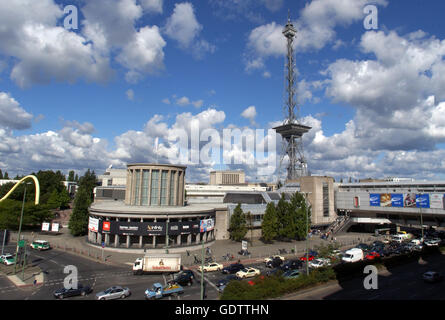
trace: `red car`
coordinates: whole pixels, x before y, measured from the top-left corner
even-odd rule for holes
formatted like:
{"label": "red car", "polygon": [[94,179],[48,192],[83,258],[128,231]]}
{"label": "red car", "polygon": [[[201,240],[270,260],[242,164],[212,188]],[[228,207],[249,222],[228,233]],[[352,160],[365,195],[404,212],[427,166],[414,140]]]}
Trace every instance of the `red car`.
{"label": "red car", "polygon": [[369,260],[373,260],[374,259],[380,257],[380,254],[376,252],[371,252],[367,254],[366,253],[365,259]]}
{"label": "red car", "polygon": [[[314,256],[309,254],[308,256],[308,260],[311,261],[315,259],[315,258]],[[306,261],[306,255],[305,255],[301,257],[300,256],[300,261]]]}

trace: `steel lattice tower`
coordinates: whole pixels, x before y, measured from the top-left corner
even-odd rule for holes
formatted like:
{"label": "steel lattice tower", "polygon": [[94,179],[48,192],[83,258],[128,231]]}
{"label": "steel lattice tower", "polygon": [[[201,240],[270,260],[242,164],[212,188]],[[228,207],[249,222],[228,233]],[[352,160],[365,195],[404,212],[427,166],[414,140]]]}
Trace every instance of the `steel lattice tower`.
{"label": "steel lattice tower", "polygon": [[293,41],[296,36],[297,30],[296,30],[288,17],[287,23],[282,32],[287,40],[287,59],[286,68],[287,74],[285,78],[286,82],[286,86],[287,98],[285,102],[286,115],[283,125],[274,128],[282,137],[285,141],[285,151],[289,158],[289,164],[287,168],[287,180],[295,180],[300,177],[308,175],[307,164],[304,155],[302,137],[304,133],[308,132],[312,128],[300,124],[299,117],[299,107],[296,100],[296,86],[295,65],[293,45]]}

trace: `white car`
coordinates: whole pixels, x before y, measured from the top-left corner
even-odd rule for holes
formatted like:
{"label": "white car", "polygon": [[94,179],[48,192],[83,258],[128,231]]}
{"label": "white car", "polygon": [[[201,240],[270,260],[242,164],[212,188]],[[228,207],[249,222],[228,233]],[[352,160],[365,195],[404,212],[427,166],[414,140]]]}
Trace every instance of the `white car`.
{"label": "white car", "polygon": [[261,274],[260,270],[255,268],[250,267],[241,270],[236,273],[236,276],[239,278],[245,278],[254,277]]}
{"label": "white car", "polygon": [[[215,271],[221,271],[223,269],[223,265],[218,263],[210,263],[208,264],[203,266],[203,270],[204,272]],[[200,273],[201,271],[201,267],[200,265],[198,269]]]}
{"label": "white car", "polygon": [[286,259],[282,256],[278,255],[274,255],[269,257],[268,257],[264,259],[265,264],[266,263],[275,259],[275,258],[279,258],[283,261]]}
{"label": "white car", "polygon": [[3,254],[5,255],[1,255],[0,258],[1,263],[5,264],[6,265],[11,265],[15,263],[15,260],[13,255],[11,254]]}
{"label": "white car", "polygon": [[315,259],[309,262],[309,266],[313,268],[318,268],[331,265],[331,264],[329,259],[317,258],[319,259]]}

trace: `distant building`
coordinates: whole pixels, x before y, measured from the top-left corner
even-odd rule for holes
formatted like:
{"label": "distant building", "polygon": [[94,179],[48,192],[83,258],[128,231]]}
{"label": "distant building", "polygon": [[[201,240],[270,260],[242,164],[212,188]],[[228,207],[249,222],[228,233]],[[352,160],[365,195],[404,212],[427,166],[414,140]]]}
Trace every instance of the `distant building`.
{"label": "distant building", "polygon": [[104,174],[98,176],[98,180],[101,184],[103,186],[119,186],[126,185],[127,177],[127,169],[114,169],[110,167],[109,166]]}
{"label": "distant building", "polygon": [[234,185],[245,184],[245,174],[242,170],[239,170],[235,171],[211,171],[210,174],[210,185]]}

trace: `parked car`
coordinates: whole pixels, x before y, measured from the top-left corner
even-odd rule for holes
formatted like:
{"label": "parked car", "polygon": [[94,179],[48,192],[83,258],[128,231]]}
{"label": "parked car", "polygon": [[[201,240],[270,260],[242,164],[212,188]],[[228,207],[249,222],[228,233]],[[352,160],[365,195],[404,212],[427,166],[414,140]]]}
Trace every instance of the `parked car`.
{"label": "parked car", "polygon": [[425,241],[424,242],[425,245],[429,247],[435,246],[439,246],[441,243],[441,239],[434,238],[436,239],[429,239]]}
{"label": "parked car", "polygon": [[234,274],[242,269],[244,269],[245,268],[243,264],[237,263],[233,263],[235,264],[232,264],[223,268],[222,271],[223,274]]}
{"label": "parked car", "polygon": [[268,257],[264,259],[265,264],[266,263],[276,258],[278,258],[282,260],[283,261],[286,259],[282,256],[278,255],[274,255],[269,257]]}
{"label": "parked car", "polygon": [[384,245],[386,244],[381,241],[377,240],[373,242],[372,245],[374,247],[384,247]]}
{"label": "parked car", "polygon": [[267,276],[271,276],[278,275],[283,273],[283,269],[281,269],[282,265],[281,267],[272,269],[271,270],[267,270],[266,273]]}
{"label": "parked car", "polygon": [[121,298],[122,299],[128,297],[131,293],[129,288],[118,286],[114,286],[107,289],[96,294],[96,298],[99,300],[104,300],[117,299]]}
{"label": "parked car", "polygon": [[13,255],[11,254],[3,254],[5,255],[1,255],[0,258],[1,263],[5,264],[6,265],[11,265],[15,263],[16,261]]}
{"label": "parked car", "polygon": [[380,256],[381,255],[377,252],[375,251],[371,251],[373,252],[370,252],[365,255],[365,259],[368,260],[374,260],[375,258],[379,258]]}
{"label": "parked car", "polygon": [[192,271],[190,270],[186,270],[190,272],[184,272],[182,271],[176,274],[170,282],[176,283],[181,285],[182,286],[191,286],[193,283],[194,275]]}
{"label": "parked car", "polygon": [[281,265],[279,269],[280,269],[283,271],[285,271],[297,269],[301,268],[303,264],[302,261],[298,260],[290,260]]}
{"label": "parked car", "polygon": [[252,267],[250,267],[241,270],[236,273],[236,275],[238,278],[242,278],[255,277],[256,275],[260,275],[260,270]]}
{"label": "parked car", "polygon": [[239,280],[239,279],[236,275],[232,274],[230,274],[225,277],[219,280],[216,284],[217,287],[219,287],[227,285],[230,281],[235,280]]}
{"label": "parked car", "polygon": [[328,259],[319,258],[315,259],[309,263],[309,267],[314,268],[318,268],[328,266],[331,264],[329,260],[329,259]]}
{"label": "parked car", "polygon": [[270,261],[266,262],[266,267],[270,268],[274,268],[278,267],[283,264],[283,260],[279,259],[281,258],[276,257],[272,260],[268,260]]}
{"label": "parked car", "polygon": [[203,268],[203,270],[204,272],[215,271],[221,271],[223,269],[223,265],[215,262],[204,265],[203,267],[201,266],[198,267],[199,272],[201,272]]}
{"label": "parked car", "polygon": [[422,276],[423,280],[426,282],[433,283],[441,281],[443,278],[443,277],[439,272],[433,271],[426,271]]}
{"label": "parked car", "polygon": [[307,258],[306,255],[305,255],[301,257],[300,256],[300,261],[307,261],[307,260],[311,261],[315,259],[315,258],[314,256],[309,254]]}
{"label": "parked car", "polygon": [[358,248],[353,248],[351,249],[346,251],[343,257],[342,256],[342,261],[347,262],[355,262],[360,261],[364,259],[364,253],[362,249]]}
{"label": "parked car", "polygon": [[362,243],[358,244],[355,248],[358,248],[363,250],[364,251],[368,251],[372,248],[370,246],[364,243]]}
{"label": "parked car", "polygon": [[288,270],[290,271],[286,271],[283,275],[284,278],[289,279],[293,279],[299,277],[300,273],[300,271],[298,270]]}
{"label": "parked car", "polygon": [[53,294],[55,298],[62,299],[69,297],[78,296],[80,295],[83,296],[87,295],[93,291],[91,287],[87,286],[83,286],[82,284],[78,284],[77,288],[75,289],[73,288],[69,289],[63,288],[56,290]]}

